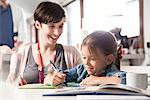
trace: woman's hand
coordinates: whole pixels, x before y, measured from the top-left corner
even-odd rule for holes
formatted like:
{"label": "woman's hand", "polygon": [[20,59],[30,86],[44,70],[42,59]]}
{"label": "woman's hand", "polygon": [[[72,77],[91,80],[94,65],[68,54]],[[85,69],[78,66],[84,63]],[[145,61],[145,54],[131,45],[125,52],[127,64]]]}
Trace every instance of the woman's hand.
{"label": "woman's hand", "polygon": [[19,86],[21,86],[27,84],[27,83],[21,76],[19,79]]}
{"label": "woman's hand", "polygon": [[46,76],[44,80],[44,84],[58,85],[64,82],[66,77],[66,75],[60,72],[53,72],[55,73],[50,73]]}

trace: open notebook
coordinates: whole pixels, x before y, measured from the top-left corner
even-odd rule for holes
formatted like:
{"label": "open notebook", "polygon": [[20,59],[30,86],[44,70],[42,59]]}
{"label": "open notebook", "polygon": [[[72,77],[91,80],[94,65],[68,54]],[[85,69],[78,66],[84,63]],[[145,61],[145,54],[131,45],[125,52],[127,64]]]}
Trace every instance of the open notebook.
{"label": "open notebook", "polygon": [[74,87],[66,88],[68,87],[64,88],[56,89],[56,91],[52,93],[44,93],[43,96],[68,96],[83,95],[141,95],[150,96],[150,92],[145,90],[131,87],[121,84],[101,84],[103,85],[96,86],[80,87]]}
{"label": "open notebook", "polygon": [[53,89],[62,88],[62,86],[57,86],[51,85],[37,84],[27,84],[25,85],[17,87],[20,89]]}
{"label": "open notebook", "polygon": [[21,86],[17,87],[20,89],[55,89],[69,87],[80,87],[79,83],[71,82],[67,82],[69,83],[59,85],[55,86],[57,85],[53,85],[45,84],[47,85],[41,84],[28,84]]}

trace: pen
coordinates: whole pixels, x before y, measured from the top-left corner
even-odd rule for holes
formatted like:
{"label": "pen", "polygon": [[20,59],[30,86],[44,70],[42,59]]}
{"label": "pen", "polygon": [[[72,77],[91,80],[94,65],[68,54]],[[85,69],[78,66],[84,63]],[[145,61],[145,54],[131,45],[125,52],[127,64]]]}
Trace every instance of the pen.
{"label": "pen", "polygon": [[[60,71],[58,71],[56,67],[52,61],[50,59],[50,64],[51,64],[53,69],[55,70],[53,71],[60,72]],[[61,71],[61,72],[65,74],[69,72],[66,71]],[[67,87],[67,84],[66,80],[64,80],[64,83]]]}
{"label": "pen", "polygon": [[61,72],[65,74],[69,72],[65,70],[63,71],[59,71],[52,61],[50,59],[50,64],[51,64],[53,69],[55,70],[53,71],[60,72]]}
{"label": "pen", "polygon": [[50,64],[51,64],[53,69],[55,70],[53,71],[60,72],[61,72],[65,74],[68,73],[66,70],[62,71],[59,71],[51,60],[50,59]]}
{"label": "pen", "polygon": [[59,72],[53,62],[50,60],[50,64],[51,64],[53,69],[55,70],[53,71]]}

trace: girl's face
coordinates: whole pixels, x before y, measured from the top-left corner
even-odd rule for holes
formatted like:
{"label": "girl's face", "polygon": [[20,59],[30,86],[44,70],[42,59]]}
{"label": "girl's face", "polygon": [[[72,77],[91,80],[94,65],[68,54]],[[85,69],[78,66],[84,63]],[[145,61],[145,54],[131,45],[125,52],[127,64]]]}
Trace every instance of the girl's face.
{"label": "girl's face", "polygon": [[107,60],[107,56],[105,55],[101,52],[99,51],[96,55],[95,51],[93,54],[91,51],[90,52],[88,46],[83,46],[82,48],[83,62],[84,65],[86,70],[87,70],[88,74],[92,75],[96,75],[97,76],[101,74],[105,69],[106,68],[108,63]]}
{"label": "girl's face", "polygon": [[41,24],[41,28],[39,29],[39,33],[40,39],[41,37],[43,41],[45,41],[50,44],[56,44],[56,43],[63,31],[64,21],[65,23],[65,18],[61,18],[63,19],[59,21],[60,22],[54,23],[45,24],[43,23]]}

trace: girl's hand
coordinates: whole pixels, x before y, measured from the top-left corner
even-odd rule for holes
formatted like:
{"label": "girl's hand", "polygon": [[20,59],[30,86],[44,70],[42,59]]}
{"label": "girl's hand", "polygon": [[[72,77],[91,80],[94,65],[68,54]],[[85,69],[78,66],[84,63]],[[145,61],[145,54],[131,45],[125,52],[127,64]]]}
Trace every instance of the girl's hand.
{"label": "girl's hand", "polygon": [[66,77],[66,75],[60,72],[53,72],[55,73],[50,73],[46,76],[44,80],[44,84],[58,85],[64,82]]}
{"label": "girl's hand", "polygon": [[99,85],[98,84],[98,80],[97,82],[98,78],[97,80],[98,77],[93,75],[90,75],[90,76],[82,80],[82,83],[81,81],[80,85],[85,86]]}

